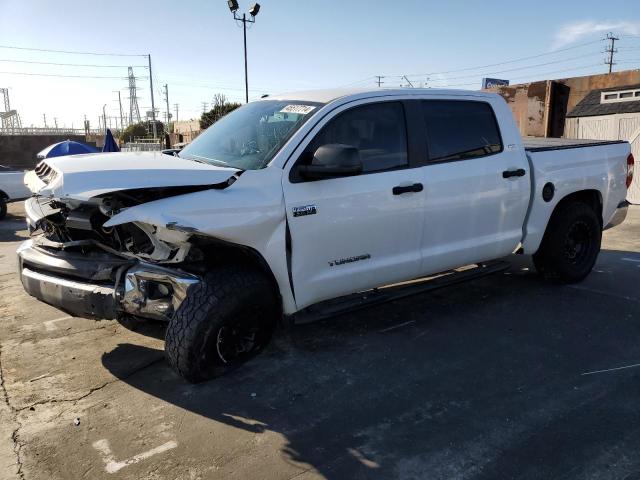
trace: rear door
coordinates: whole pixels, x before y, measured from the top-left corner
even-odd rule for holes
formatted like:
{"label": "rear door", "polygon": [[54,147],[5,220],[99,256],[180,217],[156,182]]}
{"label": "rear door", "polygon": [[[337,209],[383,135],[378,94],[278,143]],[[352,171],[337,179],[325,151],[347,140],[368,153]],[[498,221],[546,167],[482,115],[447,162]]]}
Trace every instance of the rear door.
{"label": "rear door", "polygon": [[[424,194],[419,191],[422,174],[419,168],[414,168],[408,144],[404,104],[398,100],[341,107],[319,123],[309,135],[310,140],[300,146],[294,154],[295,164],[282,180],[291,242],[290,249],[291,273],[297,307],[301,308],[319,301],[414,277],[420,271],[420,252],[423,221]],[[303,179],[297,173],[296,165],[308,163],[316,149],[323,145],[338,143],[358,147],[364,170],[360,175],[318,180]]]}
{"label": "rear door", "polygon": [[528,163],[519,144],[515,127],[507,132],[501,132],[491,103],[486,100],[421,100],[424,133],[427,142],[428,158],[426,166],[422,168],[425,191],[424,230],[422,238],[422,274],[432,273],[476,262],[493,259],[512,253],[522,239],[522,229],[529,202],[530,186]]}

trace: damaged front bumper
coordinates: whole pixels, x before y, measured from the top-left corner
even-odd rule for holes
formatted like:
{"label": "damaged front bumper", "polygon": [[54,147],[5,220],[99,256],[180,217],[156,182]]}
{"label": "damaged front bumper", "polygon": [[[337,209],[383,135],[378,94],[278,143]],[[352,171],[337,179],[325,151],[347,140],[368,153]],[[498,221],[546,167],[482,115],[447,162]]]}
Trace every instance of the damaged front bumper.
{"label": "damaged front bumper", "polygon": [[61,309],[75,316],[96,318],[113,319],[126,314],[159,320],[169,321],[186,296],[189,289],[200,282],[199,277],[176,269],[171,269],[140,261],[123,258],[104,252],[94,252],[90,254],[45,248],[35,244],[33,240],[27,240],[18,249],[19,266],[21,280],[27,293],[46,303]]}

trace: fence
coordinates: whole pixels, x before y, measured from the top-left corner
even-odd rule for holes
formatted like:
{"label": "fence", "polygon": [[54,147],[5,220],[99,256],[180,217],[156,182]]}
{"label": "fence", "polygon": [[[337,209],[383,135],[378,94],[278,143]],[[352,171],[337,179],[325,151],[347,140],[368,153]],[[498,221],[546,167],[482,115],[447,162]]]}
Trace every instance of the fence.
{"label": "fence", "polygon": [[84,136],[88,134],[100,135],[104,135],[104,130],[100,129],[94,129],[86,130],[82,128],[61,128],[25,127],[20,128],[0,128],[0,135],[72,135],[76,136],[80,135]]}
{"label": "fence", "polygon": [[123,144],[120,148],[122,152],[130,152],[153,151],[160,151],[163,149],[163,145],[159,143],[143,142],[132,142]]}

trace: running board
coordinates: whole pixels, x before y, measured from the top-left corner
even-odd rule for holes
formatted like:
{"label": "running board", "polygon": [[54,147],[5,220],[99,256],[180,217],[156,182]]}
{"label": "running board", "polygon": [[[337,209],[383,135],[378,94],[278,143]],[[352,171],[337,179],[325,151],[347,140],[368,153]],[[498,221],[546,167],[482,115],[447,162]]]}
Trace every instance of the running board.
{"label": "running board", "polygon": [[460,268],[432,276],[419,278],[406,282],[386,286],[314,304],[289,317],[289,323],[301,324],[309,323],[369,307],[375,305],[427,292],[479,278],[504,271],[510,268],[511,264],[505,261],[494,261]]}

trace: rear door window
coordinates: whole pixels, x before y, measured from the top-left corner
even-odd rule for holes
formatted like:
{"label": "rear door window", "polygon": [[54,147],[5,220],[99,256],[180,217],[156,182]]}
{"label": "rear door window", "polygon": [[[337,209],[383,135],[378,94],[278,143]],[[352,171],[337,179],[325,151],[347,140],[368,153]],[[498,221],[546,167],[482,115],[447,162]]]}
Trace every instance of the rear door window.
{"label": "rear door window", "polygon": [[491,155],[503,151],[503,146],[497,122],[492,108],[487,102],[444,100],[422,101],[422,109],[426,128],[429,162],[462,160]]}

